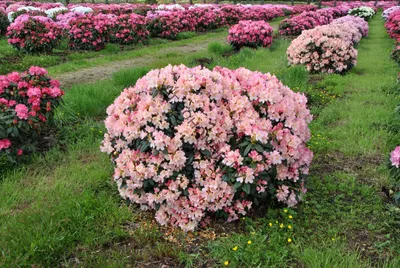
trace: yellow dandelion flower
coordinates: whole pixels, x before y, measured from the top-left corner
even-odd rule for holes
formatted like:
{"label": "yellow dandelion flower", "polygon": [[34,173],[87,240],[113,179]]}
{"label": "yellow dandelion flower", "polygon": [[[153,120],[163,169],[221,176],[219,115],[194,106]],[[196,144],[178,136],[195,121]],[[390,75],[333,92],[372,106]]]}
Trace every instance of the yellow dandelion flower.
{"label": "yellow dandelion flower", "polygon": [[289,211],[286,209],[284,209],[284,213],[287,213]]}
{"label": "yellow dandelion flower", "polygon": [[252,241],[250,239],[247,243],[248,245],[252,244]]}
{"label": "yellow dandelion flower", "polygon": [[229,261],[225,261],[224,264],[226,266],[230,265],[229,264]]}
{"label": "yellow dandelion flower", "polygon": [[280,225],[280,228],[284,228],[284,224],[282,222]]}
{"label": "yellow dandelion flower", "polygon": [[292,226],[290,225],[288,225],[288,229],[292,229]]}
{"label": "yellow dandelion flower", "polygon": [[271,227],[272,227],[273,224],[271,222],[268,224],[270,228]]}
{"label": "yellow dandelion flower", "polygon": [[293,241],[291,240],[293,239],[289,238],[287,239],[288,243],[291,243]]}
{"label": "yellow dandelion flower", "polygon": [[294,217],[291,215],[289,215],[289,219],[292,219]]}
{"label": "yellow dandelion flower", "polygon": [[238,246],[236,246],[232,248],[233,251],[237,251],[238,250]]}

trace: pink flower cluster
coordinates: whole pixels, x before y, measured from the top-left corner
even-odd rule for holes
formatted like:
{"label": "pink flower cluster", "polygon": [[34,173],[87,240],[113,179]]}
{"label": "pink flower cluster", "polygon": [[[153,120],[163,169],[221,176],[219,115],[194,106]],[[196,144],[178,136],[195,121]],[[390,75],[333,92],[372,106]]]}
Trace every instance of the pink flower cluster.
{"label": "pink flower cluster", "polygon": [[[307,70],[314,73],[318,72],[329,73],[343,73],[355,66],[357,59],[357,51],[353,46],[353,35],[343,31],[338,25],[327,25],[325,26],[320,26],[311,30],[304,31],[300,36],[293,40],[287,50],[288,62],[293,65],[301,64],[306,66]],[[351,27],[345,27],[348,29]]]}
{"label": "pink flower cluster", "polygon": [[236,220],[255,205],[265,204],[270,197],[289,206],[296,205],[305,189],[305,179],[314,154],[305,146],[310,137],[308,125],[313,118],[306,106],[307,100],[303,94],[295,93],[285,86],[274,76],[241,68],[234,71],[219,67],[209,70],[201,67],[169,66],[162,69],[153,70],[137,81],[136,86],[125,89],[107,110],[108,116],[105,121],[107,130],[100,150],[109,154],[115,166],[114,178],[118,185],[121,196],[144,209],[156,210],[155,218],[162,225],[170,224],[189,231],[204,223],[211,214],[224,217],[230,221]]}
{"label": "pink flower cluster", "polygon": [[240,48],[244,46],[255,48],[260,46],[267,47],[271,45],[272,43],[273,28],[265,21],[255,21],[247,20],[245,21],[239,21],[239,23],[233,26],[229,30],[228,37],[228,41],[232,46],[236,48]]}
{"label": "pink flower cluster", "polygon": [[397,167],[395,168],[400,168],[400,146],[397,146],[391,153],[390,159],[392,166]]}
{"label": "pink flower cluster", "polygon": [[391,7],[387,9],[385,9],[382,13],[382,18],[386,21],[387,21],[392,12],[399,10],[400,10],[400,6],[395,6]]}
{"label": "pink flower cluster", "polygon": [[21,15],[8,27],[7,32],[8,43],[12,45],[15,49],[21,50],[27,53],[51,52],[60,42],[62,35],[62,30],[54,21],[47,17],[36,16],[32,17],[28,15]]}
{"label": "pink flower cluster", "polygon": [[70,28],[68,36],[69,41],[69,45],[71,49],[83,50],[102,50],[105,46],[105,42],[111,27],[114,15],[97,14],[97,15],[90,13],[77,17],[71,19],[69,23]]}
{"label": "pink flower cluster", "polygon": [[350,16],[345,16],[334,20],[332,23],[333,24],[349,24],[355,26],[361,34],[363,38],[364,37],[368,36],[369,29],[368,22],[361,18],[356,16],[352,16],[348,15]]}
{"label": "pink flower cluster", "polygon": [[386,28],[391,38],[395,39],[398,42],[400,42],[400,10],[396,10],[391,13],[385,25]]}
{"label": "pink flower cluster", "polygon": [[149,33],[146,27],[146,21],[144,16],[133,14],[129,15],[123,14],[115,17],[111,24],[111,30],[110,32],[111,36],[110,41],[121,44],[135,44],[139,42],[143,42],[147,40],[149,36]]}
{"label": "pink flower cluster", "polygon": [[147,27],[152,37],[158,37],[170,39],[175,39],[180,32],[195,31],[195,22],[188,12],[174,11],[158,11],[154,13],[148,13],[147,18]]}
{"label": "pink flower cluster", "polygon": [[59,82],[46,77],[47,71],[41,67],[32,66],[28,72],[22,73],[13,72],[5,76],[0,76],[0,154],[4,153],[13,158],[22,155],[23,152],[33,151],[39,135],[43,127],[53,116],[54,108],[58,106],[64,93],[59,87]]}

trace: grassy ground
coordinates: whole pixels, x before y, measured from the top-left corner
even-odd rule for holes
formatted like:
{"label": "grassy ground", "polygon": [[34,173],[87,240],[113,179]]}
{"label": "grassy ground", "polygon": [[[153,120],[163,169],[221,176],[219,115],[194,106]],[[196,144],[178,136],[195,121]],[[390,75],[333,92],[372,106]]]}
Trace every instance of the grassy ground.
{"label": "grassy ground", "polygon": [[[228,261],[230,266],[249,267],[304,267],[396,267],[400,266],[399,251],[399,210],[381,195],[381,186],[390,187],[384,165],[389,151],[387,125],[397,101],[387,90],[394,85],[398,69],[389,58],[392,42],[385,33],[383,23],[378,15],[370,23],[371,33],[359,46],[359,63],[347,76],[309,76],[301,67],[287,68],[285,52],[290,40],[276,39],[272,48],[254,51],[247,49],[228,57],[232,52],[226,45],[217,43],[210,44],[208,51],[191,55],[179,55],[115,73],[112,78],[94,84],[73,86],[66,94],[64,106],[57,111],[57,124],[63,130],[54,138],[56,145],[44,156],[37,155],[30,164],[4,174],[0,184],[0,267],[54,266],[121,267],[128,265],[137,267],[182,266],[219,266]],[[234,224],[213,223],[208,229],[189,234],[157,226],[151,215],[126,206],[118,196],[116,188],[110,177],[112,165],[106,156],[99,152],[99,145],[104,129],[100,119],[104,118],[106,108],[125,86],[132,85],[149,69],[163,66],[168,62],[195,65],[202,63],[210,67],[220,64],[231,68],[242,67],[277,74],[285,84],[308,95],[315,119],[311,126],[313,136],[310,145],[316,155],[308,185],[309,191],[305,201],[295,210],[272,209],[259,212],[262,216],[245,218]]]}

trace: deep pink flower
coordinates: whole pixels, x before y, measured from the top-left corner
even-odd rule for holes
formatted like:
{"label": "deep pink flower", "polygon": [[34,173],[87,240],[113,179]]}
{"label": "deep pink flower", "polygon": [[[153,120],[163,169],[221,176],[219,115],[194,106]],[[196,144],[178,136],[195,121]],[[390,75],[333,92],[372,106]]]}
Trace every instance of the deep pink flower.
{"label": "deep pink flower", "polygon": [[11,145],[11,141],[8,139],[4,139],[0,140],[0,150],[6,149],[10,147]]}

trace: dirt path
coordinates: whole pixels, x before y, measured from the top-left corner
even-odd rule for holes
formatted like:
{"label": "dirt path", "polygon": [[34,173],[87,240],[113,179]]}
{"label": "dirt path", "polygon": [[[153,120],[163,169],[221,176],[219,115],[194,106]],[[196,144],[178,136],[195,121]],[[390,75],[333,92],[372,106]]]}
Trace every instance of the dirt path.
{"label": "dirt path", "polygon": [[220,41],[224,41],[226,37],[215,37],[215,36],[204,40],[184,45],[161,49],[155,53],[143,56],[140,56],[129,59],[110,62],[106,64],[87,68],[72,72],[63,73],[54,77],[55,79],[59,80],[63,88],[69,88],[75,84],[81,84],[94,82],[110,78],[112,74],[120,70],[130,68],[137,66],[146,66],[159,59],[165,57],[165,54],[170,53],[176,53],[180,55],[190,54],[205,50],[210,42]]}

